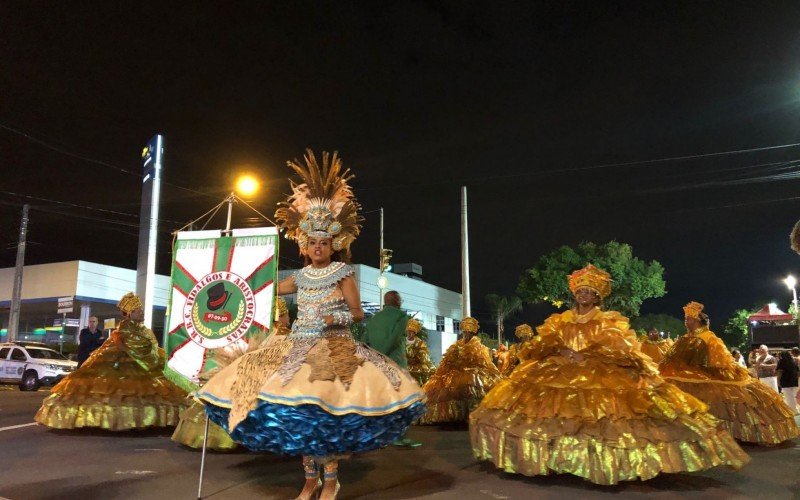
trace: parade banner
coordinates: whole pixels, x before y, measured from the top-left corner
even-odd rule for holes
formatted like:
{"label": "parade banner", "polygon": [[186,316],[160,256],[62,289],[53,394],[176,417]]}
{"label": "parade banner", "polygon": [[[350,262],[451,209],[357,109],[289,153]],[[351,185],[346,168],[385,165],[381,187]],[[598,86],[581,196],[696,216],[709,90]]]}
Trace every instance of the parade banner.
{"label": "parade banner", "polygon": [[198,374],[212,368],[213,361],[208,358],[211,351],[236,343],[245,344],[252,334],[269,328],[272,322],[273,304],[277,274],[278,231],[275,227],[234,229],[231,236],[220,237],[220,230],[178,232],[173,251],[170,299],[167,315],[168,322],[165,346],[167,357],[165,376],[190,392],[199,387]]}

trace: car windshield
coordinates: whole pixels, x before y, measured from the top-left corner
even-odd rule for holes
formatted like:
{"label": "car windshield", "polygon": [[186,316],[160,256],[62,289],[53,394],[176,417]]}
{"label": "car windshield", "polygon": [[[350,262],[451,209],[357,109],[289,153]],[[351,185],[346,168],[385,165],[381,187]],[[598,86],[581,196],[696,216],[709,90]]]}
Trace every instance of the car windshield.
{"label": "car windshield", "polygon": [[49,349],[33,348],[28,347],[27,350],[29,355],[34,358],[39,359],[67,360],[67,358],[55,351]]}

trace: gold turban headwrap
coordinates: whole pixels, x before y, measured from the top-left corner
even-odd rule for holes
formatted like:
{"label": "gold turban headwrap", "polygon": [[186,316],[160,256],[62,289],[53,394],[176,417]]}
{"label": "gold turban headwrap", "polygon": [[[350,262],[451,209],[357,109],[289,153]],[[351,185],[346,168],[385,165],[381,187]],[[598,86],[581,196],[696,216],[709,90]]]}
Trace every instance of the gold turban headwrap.
{"label": "gold turban headwrap", "polygon": [[611,278],[610,274],[588,263],[587,266],[570,274],[568,278],[569,288],[573,295],[581,288],[588,288],[598,293],[601,298],[609,296],[611,292]]}
{"label": "gold turban headwrap", "polygon": [[410,331],[417,335],[421,330],[422,328],[422,323],[417,320],[413,318],[412,318],[408,320],[408,322],[406,328],[407,331]]}
{"label": "gold turban headwrap", "polygon": [[690,317],[695,319],[699,319],[704,306],[703,304],[693,301],[692,301],[683,307],[684,312],[686,317]]}
{"label": "gold turban headwrap", "polygon": [[524,340],[530,339],[534,334],[533,330],[531,326],[527,324],[519,324],[515,329],[515,334],[519,339]]}
{"label": "gold turban headwrap", "polygon": [[277,321],[282,316],[288,313],[288,308],[286,303],[284,299],[280,297],[276,297],[274,307],[274,316],[273,321]]}
{"label": "gold turban headwrap", "polygon": [[129,314],[139,308],[143,308],[143,304],[138,296],[132,292],[128,292],[118,302],[117,306],[125,315]]}
{"label": "gold turban headwrap", "polygon": [[477,333],[479,329],[479,324],[478,320],[472,317],[466,317],[461,320],[460,326],[461,332],[472,333]]}

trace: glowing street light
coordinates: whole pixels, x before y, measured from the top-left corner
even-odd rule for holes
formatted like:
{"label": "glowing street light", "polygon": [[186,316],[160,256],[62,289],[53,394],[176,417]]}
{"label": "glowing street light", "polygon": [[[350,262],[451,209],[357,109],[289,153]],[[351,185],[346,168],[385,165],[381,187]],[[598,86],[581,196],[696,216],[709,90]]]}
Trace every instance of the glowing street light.
{"label": "glowing street light", "polygon": [[244,196],[251,196],[257,192],[259,188],[259,184],[258,180],[254,177],[250,175],[241,175],[236,181],[235,188],[237,192]]}

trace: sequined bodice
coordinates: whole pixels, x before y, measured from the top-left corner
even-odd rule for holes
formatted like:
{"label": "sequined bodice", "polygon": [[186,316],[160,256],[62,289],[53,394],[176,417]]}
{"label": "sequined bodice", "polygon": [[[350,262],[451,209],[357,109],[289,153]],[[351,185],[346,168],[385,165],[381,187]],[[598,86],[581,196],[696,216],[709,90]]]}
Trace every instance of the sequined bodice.
{"label": "sequined bodice", "polygon": [[344,278],[353,274],[353,269],[346,264],[339,262],[333,262],[328,266],[319,270],[308,265],[293,275],[297,288],[298,316],[292,327],[291,337],[316,337],[321,336],[326,328],[324,317],[336,311],[347,311],[348,307],[344,299],[337,289],[337,283]]}

